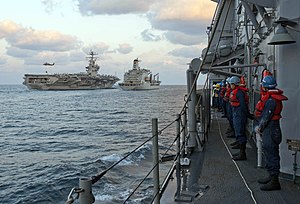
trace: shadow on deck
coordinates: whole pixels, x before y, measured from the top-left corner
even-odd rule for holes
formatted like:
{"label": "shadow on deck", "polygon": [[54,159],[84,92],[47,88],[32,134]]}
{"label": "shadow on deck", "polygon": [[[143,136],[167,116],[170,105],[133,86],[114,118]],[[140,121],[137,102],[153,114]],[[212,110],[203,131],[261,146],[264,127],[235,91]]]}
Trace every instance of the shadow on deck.
{"label": "shadow on deck", "polygon": [[221,113],[213,113],[211,128],[203,152],[195,152],[190,156],[191,164],[189,167],[189,173],[187,180],[186,191],[182,191],[181,195],[175,202],[176,182],[176,178],[170,182],[161,199],[161,204],[188,203],[193,203],[197,204],[204,203],[251,203],[268,204],[266,203],[279,204],[283,203],[292,204],[296,204],[300,203],[300,186],[298,181],[295,185],[292,180],[285,179],[281,176],[280,181],[282,190],[266,192],[260,190],[261,185],[257,182],[257,178],[268,175],[265,169],[257,167],[257,160],[256,147],[247,143],[247,160],[234,162],[231,158],[231,154],[238,151],[230,148],[229,144],[234,141],[234,138],[227,138],[225,134],[228,124],[227,120],[220,117]]}

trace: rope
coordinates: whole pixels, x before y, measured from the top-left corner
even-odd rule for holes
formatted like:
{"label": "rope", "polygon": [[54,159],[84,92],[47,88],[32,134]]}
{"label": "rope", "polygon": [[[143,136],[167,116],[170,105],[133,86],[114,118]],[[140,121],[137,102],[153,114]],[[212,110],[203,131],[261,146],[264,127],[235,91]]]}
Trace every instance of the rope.
{"label": "rope", "polygon": [[[179,136],[180,138],[180,134],[176,136],[174,140],[165,152],[162,156],[162,157],[166,155],[167,153],[171,148],[174,144],[178,138]],[[182,129],[180,133],[184,130]]]}
{"label": "rope", "polygon": [[153,170],[158,166],[159,162],[157,162],[153,167],[143,179],[132,192],[126,199],[123,203],[123,204],[127,202],[125,201],[128,201],[130,198],[136,191],[141,185],[148,177]]}
{"label": "rope", "polygon": [[141,147],[151,140],[155,135],[154,135],[148,139],[144,142],[129,153],[121,159],[112,165],[104,171],[99,174],[95,176],[92,176],[92,184],[96,183],[99,179],[103,177],[106,173],[117,165],[125,159],[132,154]]}
{"label": "rope", "polygon": [[[252,199],[255,204],[257,204],[257,202],[254,196],[253,192],[250,188],[239,167],[235,160],[232,160],[236,167],[236,168],[240,175],[247,189],[250,193]],[[220,124],[218,119],[216,116],[216,118],[218,125],[219,131],[219,135],[224,145],[227,150],[227,151],[232,158],[232,155],[228,147],[223,138],[223,136],[221,130]]]}
{"label": "rope", "polygon": [[[118,161],[102,172],[95,176],[93,176],[91,177],[92,181],[92,184],[96,183],[98,181],[109,171],[125,159],[135,152],[141,147],[151,140],[156,135],[152,135],[152,136],[140,145],[135,148],[135,149],[128,153],[128,154]],[[179,118],[177,118],[177,119],[173,121],[160,130],[158,131],[158,135],[161,135],[163,131],[169,127],[177,121],[178,121]]]}
{"label": "rope", "polygon": [[[123,203],[126,203],[130,198],[142,184],[148,177],[158,165],[159,163],[158,161],[148,173],[141,181],[132,192],[126,199]],[[166,155],[168,151],[169,151],[176,141],[180,136],[181,132],[182,134],[183,129],[181,129],[180,133],[176,136],[174,140],[170,145],[163,155],[162,156],[162,157]],[[157,192],[153,199],[154,200],[158,194],[160,192]],[[178,117],[176,120],[171,123],[172,124],[180,119]],[[177,153],[175,158],[177,158],[178,157],[180,153]],[[171,168],[170,167],[169,172],[173,169]],[[171,125],[166,126],[168,127]],[[166,129],[166,128],[167,127],[163,128]]]}
{"label": "rope", "polygon": [[179,119],[177,117],[177,119],[173,121],[160,130],[158,132],[159,135],[161,135],[163,131],[169,127],[173,124]]}

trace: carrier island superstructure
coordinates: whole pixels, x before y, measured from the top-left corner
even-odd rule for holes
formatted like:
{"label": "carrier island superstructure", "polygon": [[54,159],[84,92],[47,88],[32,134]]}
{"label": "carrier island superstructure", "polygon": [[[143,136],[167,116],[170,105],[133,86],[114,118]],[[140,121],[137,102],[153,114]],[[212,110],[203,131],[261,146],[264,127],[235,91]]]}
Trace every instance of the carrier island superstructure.
{"label": "carrier island superstructure", "polygon": [[25,74],[23,84],[27,86],[29,89],[44,90],[83,90],[104,89],[108,89],[113,87],[113,86],[119,79],[118,77],[111,75],[98,74],[100,67],[96,62],[97,58],[96,56],[95,58],[96,52],[90,51],[87,58],[89,62],[88,66],[86,68],[86,72],[69,74]]}

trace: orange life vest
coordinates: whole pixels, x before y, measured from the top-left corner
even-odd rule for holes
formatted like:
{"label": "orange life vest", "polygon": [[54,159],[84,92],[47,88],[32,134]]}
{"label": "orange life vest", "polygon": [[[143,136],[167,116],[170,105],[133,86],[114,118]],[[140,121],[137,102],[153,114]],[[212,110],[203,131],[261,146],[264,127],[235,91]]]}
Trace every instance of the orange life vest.
{"label": "orange life vest", "polygon": [[225,98],[224,97],[226,91],[226,87],[222,87],[220,93],[221,98]]}
{"label": "orange life vest", "polygon": [[229,99],[230,103],[230,105],[236,107],[240,105],[239,99],[238,101],[236,94],[237,95],[238,90],[241,90],[244,94],[246,106],[247,105],[249,104],[249,97],[247,93],[248,92],[248,88],[244,87],[237,86],[236,88],[231,91]]}
{"label": "orange life vest", "polygon": [[231,89],[230,87],[227,87],[226,90],[223,100],[227,102],[229,101],[229,100]]}
{"label": "orange life vest", "polygon": [[256,103],[255,114],[256,117],[260,117],[263,111],[266,101],[271,97],[275,100],[276,104],[276,108],[275,109],[272,117],[271,120],[279,120],[281,117],[281,113],[283,106],[281,101],[288,100],[288,98],[287,97],[283,95],[283,91],[279,89],[270,89],[272,90],[265,91],[261,91],[261,97],[257,104]]}

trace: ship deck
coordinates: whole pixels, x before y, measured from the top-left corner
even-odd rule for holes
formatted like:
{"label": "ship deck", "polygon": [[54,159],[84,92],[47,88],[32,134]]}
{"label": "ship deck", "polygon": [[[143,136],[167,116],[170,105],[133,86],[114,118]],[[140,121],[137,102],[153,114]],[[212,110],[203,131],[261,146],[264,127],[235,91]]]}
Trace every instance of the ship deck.
{"label": "ship deck", "polygon": [[[254,145],[248,143],[246,151],[247,155],[247,160],[234,162],[231,158],[231,154],[237,152],[237,150],[232,150],[229,144],[234,141],[234,138],[228,138],[224,135],[228,125],[227,119],[221,118],[221,113],[212,113],[212,122],[209,134],[203,151],[193,152],[190,158],[191,162],[189,169],[190,173],[187,179],[187,190],[181,192],[181,195],[175,199],[176,187],[176,171],[174,174],[174,179],[170,182],[161,199],[161,204],[190,203],[258,203],[264,204],[268,203],[277,204],[285,203],[292,204],[300,203],[300,187],[298,179],[295,185],[290,178],[283,178],[283,174],[280,179],[282,190],[265,192],[260,190],[261,184],[257,183],[258,178],[267,175],[265,168],[257,168],[257,162],[256,149]],[[293,168],[293,163],[290,167]]]}

